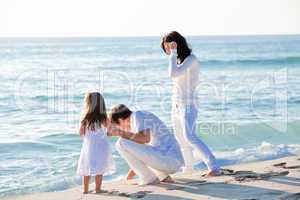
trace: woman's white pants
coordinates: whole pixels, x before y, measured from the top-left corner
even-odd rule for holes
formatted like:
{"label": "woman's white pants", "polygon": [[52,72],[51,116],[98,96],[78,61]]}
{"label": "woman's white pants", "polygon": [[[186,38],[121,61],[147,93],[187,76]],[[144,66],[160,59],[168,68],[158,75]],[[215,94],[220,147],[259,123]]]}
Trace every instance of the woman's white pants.
{"label": "woman's white pants", "polygon": [[165,155],[154,147],[149,145],[143,144],[139,144],[135,142],[126,139],[120,138],[116,144],[116,148],[120,154],[127,162],[131,169],[139,176],[140,180],[140,185],[144,185],[152,182],[157,178],[161,180],[165,178],[170,174],[176,173],[182,166],[180,162],[175,159],[173,155]]}
{"label": "woman's white pants", "polygon": [[201,156],[204,162],[209,170],[217,171],[219,170],[219,166],[214,156],[208,147],[197,135],[197,127],[196,123],[197,115],[197,109],[195,105],[182,105],[174,103],[172,110],[172,120],[176,137],[181,147],[185,163],[184,171],[188,171],[193,169],[194,160],[193,151],[194,148]]}

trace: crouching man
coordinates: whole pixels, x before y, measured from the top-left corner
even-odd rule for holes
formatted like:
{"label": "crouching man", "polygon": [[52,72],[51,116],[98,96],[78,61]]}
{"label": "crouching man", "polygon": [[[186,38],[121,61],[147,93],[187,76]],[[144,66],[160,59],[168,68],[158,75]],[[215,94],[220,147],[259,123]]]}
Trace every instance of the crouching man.
{"label": "crouching man", "polygon": [[121,103],[120,105],[114,106],[109,116],[111,124],[108,128],[108,134],[111,136],[117,136],[119,139],[116,144],[116,148],[120,154],[127,162],[130,168],[127,176],[127,180],[132,179],[136,174],[139,178],[139,185],[155,184],[161,182],[174,182],[170,176],[170,175],[179,171],[184,164],[183,159],[179,145],[173,134],[169,131],[164,123],[156,116],[152,113],[147,111],[132,111]]}

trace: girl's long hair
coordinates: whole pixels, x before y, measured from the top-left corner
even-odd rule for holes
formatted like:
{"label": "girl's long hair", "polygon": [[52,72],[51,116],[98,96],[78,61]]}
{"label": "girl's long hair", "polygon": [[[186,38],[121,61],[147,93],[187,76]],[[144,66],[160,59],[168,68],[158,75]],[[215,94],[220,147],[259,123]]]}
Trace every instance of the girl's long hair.
{"label": "girl's long hair", "polygon": [[187,57],[191,54],[192,50],[193,49],[190,49],[185,38],[182,35],[175,31],[172,31],[163,37],[161,43],[161,47],[166,54],[165,46],[164,48],[164,43],[176,42],[177,44],[177,51],[179,64],[181,64],[185,59]]}
{"label": "girl's long hair", "polygon": [[93,93],[87,93],[85,96],[85,103],[81,118],[81,123],[84,127],[89,129],[94,130],[98,127],[102,127],[107,121],[107,116],[105,103],[104,99],[100,93],[96,92],[91,92]]}

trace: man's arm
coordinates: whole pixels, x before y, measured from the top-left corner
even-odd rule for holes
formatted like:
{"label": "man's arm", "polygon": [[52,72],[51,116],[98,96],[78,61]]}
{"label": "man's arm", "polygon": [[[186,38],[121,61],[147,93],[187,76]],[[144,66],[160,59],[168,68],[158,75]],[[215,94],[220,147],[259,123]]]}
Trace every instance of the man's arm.
{"label": "man's arm", "polygon": [[108,129],[108,132],[110,136],[115,136],[122,137],[122,138],[130,140],[135,142],[141,144],[149,143],[151,139],[150,130],[151,129],[146,129],[141,131],[137,133],[133,133],[128,131],[124,131],[116,127],[112,126],[111,125]]}
{"label": "man's arm", "polygon": [[120,137],[133,141],[137,143],[142,144],[149,143],[151,138],[150,137],[150,129],[146,129],[144,130],[143,130],[137,133],[128,132],[120,130]]}

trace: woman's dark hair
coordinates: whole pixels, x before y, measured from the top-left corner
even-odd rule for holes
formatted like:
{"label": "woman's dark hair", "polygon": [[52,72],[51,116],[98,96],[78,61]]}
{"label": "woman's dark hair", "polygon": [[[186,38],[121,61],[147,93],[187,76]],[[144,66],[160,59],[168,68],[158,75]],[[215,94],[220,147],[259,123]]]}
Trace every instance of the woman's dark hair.
{"label": "woman's dark hair", "polygon": [[119,105],[114,106],[111,111],[109,115],[110,120],[114,123],[119,124],[119,119],[125,119],[129,117],[132,113],[132,111],[127,107],[123,104],[119,104]]}
{"label": "woman's dark hair", "polygon": [[191,54],[192,50],[189,48],[185,38],[182,35],[175,31],[172,31],[163,37],[161,43],[161,48],[166,52],[164,45],[165,41],[166,43],[175,42],[177,43],[177,51],[179,63],[182,63],[185,59],[187,57]]}
{"label": "woman's dark hair", "polygon": [[92,92],[94,93],[87,93],[85,96],[85,108],[83,113],[82,114],[81,124],[85,127],[91,129],[91,130],[95,130],[95,125],[97,125],[102,128],[102,124],[105,124],[107,120],[107,116],[104,98],[103,97],[100,93],[96,92]]}

